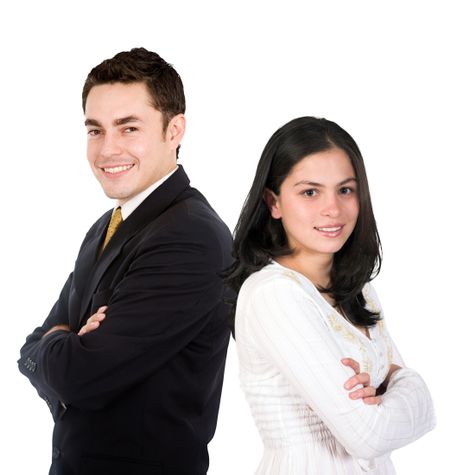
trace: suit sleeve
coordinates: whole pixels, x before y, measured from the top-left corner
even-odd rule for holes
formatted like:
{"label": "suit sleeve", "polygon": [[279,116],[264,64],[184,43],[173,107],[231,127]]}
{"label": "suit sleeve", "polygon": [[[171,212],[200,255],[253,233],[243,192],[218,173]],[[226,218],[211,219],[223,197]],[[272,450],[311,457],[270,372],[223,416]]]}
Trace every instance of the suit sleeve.
{"label": "suit sleeve", "polygon": [[33,375],[28,375],[31,381],[50,389],[64,404],[86,409],[100,409],[134,385],[147,378],[173,358],[189,344],[207,323],[212,309],[221,302],[223,286],[219,273],[222,269],[222,254],[221,247],[214,233],[206,225],[197,227],[196,231],[182,229],[160,234],[149,243],[144,243],[123,278],[113,289],[105,319],[98,329],[81,337],[72,332],[56,332],[47,336],[34,345],[30,357],[37,363]]}
{"label": "suit sleeve", "polygon": [[434,427],[434,412],[430,395],[422,378],[411,369],[401,369],[394,375],[381,404],[377,406],[364,404],[361,400],[351,400],[342,384],[349,378],[349,370],[340,361],[343,355],[333,336],[312,299],[304,293],[297,283],[288,278],[281,277],[273,279],[251,289],[246,296],[246,302],[237,318],[237,342],[240,333],[246,341],[253,341],[256,346],[279,370],[314,410],[337,439],[354,458],[368,460],[378,457],[415,440]]}
{"label": "suit sleeve", "polygon": [[[20,351],[20,358],[18,361],[19,370],[27,377],[36,389],[40,397],[45,400],[52,414],[54,419],[57,419],[63,408],[59,397],[47,383],[39,376],[40,372],[37,369],[37,356],[46,338],[42,339],[45,333],[54,326],[60,324],[69,324],[68,317],[68,302],[72,281],[72,274],[70,274],[61,292],[58,300],[54,305],[42,326],[38,327],[28,336],[24,345]],[[65,336],[67,332],[61,331],[56,331],[55,335]]]}

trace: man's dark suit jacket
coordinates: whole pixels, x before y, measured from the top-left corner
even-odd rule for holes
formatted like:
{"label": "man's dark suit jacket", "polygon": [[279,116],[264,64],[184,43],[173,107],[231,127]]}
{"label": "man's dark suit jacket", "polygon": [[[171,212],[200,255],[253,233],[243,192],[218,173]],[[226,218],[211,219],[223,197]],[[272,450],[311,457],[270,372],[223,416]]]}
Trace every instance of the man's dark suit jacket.
{"label": "man's dark suit jacket", "polygon": [[[19,367],[47,403],[54,417],[53,458],[50,474],[67,475],[183,475],[205,474],[208,467],[207,445],[215,431],[229,337],[225,290],[220,274],[230,264],[231,242],[230,232],[200,193],[191,187],[184,170],[180,168],[149,196],[122,224],[104,251],[99,255],[111,214],[107,213],[94,224],[85,237],[73,271],[45,322],[28,337],[21,351]],[[80,337],[76,335],[88,317],[107,304],[106,318],[97,330]],[[60,330],[43,337],[44,333],[56,324],[69,324],[71,332]]]}

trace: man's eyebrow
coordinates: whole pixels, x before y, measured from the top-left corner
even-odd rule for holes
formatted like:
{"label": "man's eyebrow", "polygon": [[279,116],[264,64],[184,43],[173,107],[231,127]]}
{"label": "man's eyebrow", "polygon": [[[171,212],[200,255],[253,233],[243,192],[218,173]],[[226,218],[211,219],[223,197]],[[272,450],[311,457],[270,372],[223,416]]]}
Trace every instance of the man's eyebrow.
{"label": "man's eyebrow", "polygon": [[141,121],[137,116],[131,115],[129,116],[128,116],[114,120],[114,125],[118,126],[119,125],[123,125],[132,122],[139,122]]}
{"label": "man's eyebrow", "polygon": [[[302,180],[300,181],[295,183],[294,186],[305,185],[317,187],[324,187],[324,185],[319,183],[307,180]],[[341,186],[348,183],[353,181],[355,182],[357,181],[355,177],[349,177],[337,184],[337,186]]]}
{"label": "man's eyebrow", "polygon": [[[133,122],[138,122],[142,121],[136,116],[132,115],[121,118],[115,119],[113,123],[115,125],[113,126],[118,126]],[[85,126],[92,126],[101,127],[101,123],[96,120],[87,118],[85,121]]]}
{"label": "man's eyebrow", "polygon": [[94,119],[88,119],[90,118],[86,119],[84,123],[86,127],[87,126],[95,126],[99,127],[101,126],[99,122]]}

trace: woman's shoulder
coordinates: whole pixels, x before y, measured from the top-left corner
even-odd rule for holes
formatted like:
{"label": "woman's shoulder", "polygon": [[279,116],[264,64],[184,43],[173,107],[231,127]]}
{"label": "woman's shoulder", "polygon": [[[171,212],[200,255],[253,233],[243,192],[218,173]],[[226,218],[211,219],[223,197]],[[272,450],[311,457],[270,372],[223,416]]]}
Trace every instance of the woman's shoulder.
{"label": "woman's shoulder", "polygon": [[236,312],[236,333],[242,342],[246,335],[251,339],[254,332],[259,332],[284,335],[299,332],[304,336],[312,332],[315,336],[318,331],[328,330],[325,318],[328,311],[327,304],[317,289],[309,279],[300,273],[275,263],[271,263],[249,277],[244,283],[238,296]]}
{"label": "woman's shoulder", "polygon": [[297,296],[302,295],[307,298],[312,298],[317,294],[317,290],[313,284],[304,276],[297,272],[282,266],[273,261],[260,270],[250,275],[243,284],[239,293],[239,300],[248,299],[257,296],[262,293],[269,292],[274,295],[282,293],[290,293],[294,292]]}
{"label": "woman's shoulder", "polygon": [[382,311],[382,307],[377,294],[373,285],[370,281],[364,285],[362,290],[362,294],[364,298],[366,308],[373,312],[379,313],[383,319]]}

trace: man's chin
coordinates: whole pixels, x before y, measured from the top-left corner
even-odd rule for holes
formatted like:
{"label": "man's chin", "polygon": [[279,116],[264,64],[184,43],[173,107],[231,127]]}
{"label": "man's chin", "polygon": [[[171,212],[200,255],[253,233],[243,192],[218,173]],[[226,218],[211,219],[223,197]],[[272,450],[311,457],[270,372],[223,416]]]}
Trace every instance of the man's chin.
{"label": "man's chin", "polygon": [[124,192],[120,192],[116,190],[111,190],[104,188],[103,189],[103,190],[106,196],[111,199],[118,201],[120,205],[121,204],[125,202],[131,198],[133,194]]}

